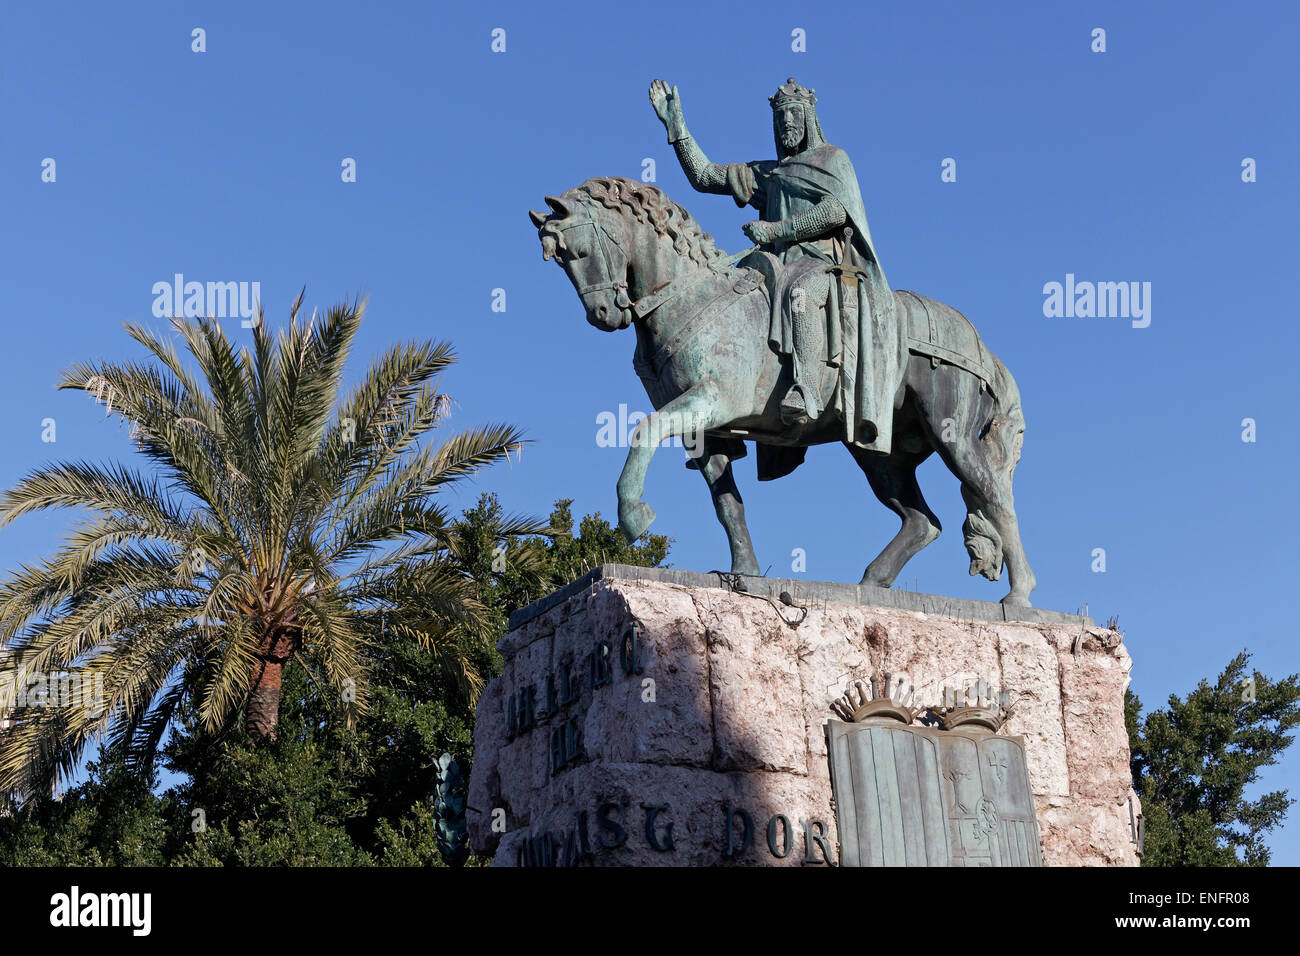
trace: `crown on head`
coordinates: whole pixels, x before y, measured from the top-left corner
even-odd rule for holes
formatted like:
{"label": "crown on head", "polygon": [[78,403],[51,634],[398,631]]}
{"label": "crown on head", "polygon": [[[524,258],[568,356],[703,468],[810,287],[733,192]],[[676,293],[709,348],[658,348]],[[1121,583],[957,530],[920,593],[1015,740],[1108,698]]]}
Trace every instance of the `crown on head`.
{"label": "crown on head", "polygon": [[974,685],[959,689],[945,687],[943,693],[943,707],[927,707],[927,717],[946,731],[964,725],[986,728],[996,733],[1010,716],[1011,693],[1004,689],[996,692],[982,677],[977,679]]}
{"label": "crown on head", "polygon": [[790,104],[795,104],[813,107],[816,103],[815,91],[797,83],[791,76],[769,99],[774,110]]}
{"label": "crown on head", "polygon": [[831,708],[840,717],[849,722],[858,722],[870,717],[889,717],[910,725],[924,709],[915,699],[915,689],[911,684],[904,688],[905,678],[899,677],[893,687],[893,675],[886,673],[871,675],[869,686],[861,680],[853,681],[846,689],[843,695],[831,702]]}

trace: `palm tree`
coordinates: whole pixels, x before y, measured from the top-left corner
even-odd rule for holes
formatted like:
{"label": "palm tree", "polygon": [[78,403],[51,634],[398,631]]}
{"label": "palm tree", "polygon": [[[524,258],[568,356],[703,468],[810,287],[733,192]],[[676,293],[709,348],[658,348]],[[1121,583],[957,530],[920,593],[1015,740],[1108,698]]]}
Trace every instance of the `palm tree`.
{"label": "palm tree", "polygon": [[[364,313],[364,302],[346,303],[301,323],[299,294],[287,329],[272,337],[260,313],[249,348],[236,348],[213,320],[173,320],[194,362],[182,362],[171,340],[131,323],[124,328],[161,363],[79,364],[65,371],[57,387],[88,392],[126,423],[152,472],[80,462],[57,464],[35,471],[0,497],[0,526],[44,508],[72,507],[90,512],[52,557],[19,568],[0,587],[0,646],[11,653],[0,672],[13,685],[26,675],[74,672],[80,688],[102,686],[102,700],[86,693],[53,707],[30,701],[12,710],[10,729],[0,732],[0,792],[31,793],[72,772],[89,740],[103,735],[138,768],[150,767],[174,712],[183,701],[198,709],[205,732],[216,733],[243,710],[247,731],[256,738],[275,735],[283,668],[294,661],[352,713],[365,707],[367,649],[381,636],[421,640],[472,701],[483,683],[466,650],[486,637],[488,616],[460,562],[451,520],[433,498],[438,489],[522,449],[521,432],[506,424],[485,425],[428,445],[420,440],[446,420],[450,404],[434,378],[456,360],[449,344],[417,341],[394,346],[379,356],[340,403],[344,364]],[[502,535],[537,533],[536,523],[512,515],[500,525]]]}

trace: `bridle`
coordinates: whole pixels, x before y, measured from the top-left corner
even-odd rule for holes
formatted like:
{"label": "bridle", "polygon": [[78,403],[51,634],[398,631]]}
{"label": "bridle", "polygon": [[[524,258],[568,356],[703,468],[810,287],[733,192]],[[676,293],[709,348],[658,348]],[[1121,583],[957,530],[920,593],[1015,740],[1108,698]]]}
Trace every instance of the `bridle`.
{"label": "bridle", "polygon": [[598,292],[611,291],[615,293],[615,306],[622,310],[634,309],[634,305],[628,294],[628,286],[626,281],[616,281],[608,244],[618,245],[607,236],[603,228],[592,214],[590,202],[584,201],[582,205],[586,214],[586,218],[561,227],[555,227],[555,231],[561,234],[585,227],[590,227],[595,238],[595,244],[599,257],[597,261],[600,270],[594,282],[585,285],[576,281],[578,295],[585,300],[587,295]]}
{"label": "bridle", "polygon": [[635,302],[630,299],[627,282],[612,278],[617,274],[612,265],[612,260],[608,245],[620,245],[610,237],[592,213],[592,206],[590,200],[583,200],[581,204],[586,214],[585,218],[564,226],[553,227],[554,231],[562,234],[574,229],[590,227],[594,235],[600,270],[595,281],[589,284],[583,284],[574,277],[579,297],[584,298],[591,293],[610,291],[615,293],[615,306],[621,310],[630,310],[634,320],[642,320],[666,302],[675,297],[685,288],[706,280],[707,276],[694,277],[683,286],[678,279],[671,279]]}
{"label": "bridle", "polygon": [[[595,218],[591,202],[584,199],[581,203],[586,217],[570,222],[572,214],[565,218],[566,225],[553,224],[549,229],[558,235],[556,245],[567,247],[562,234],[579,229],[590,228],[595,238],[593,254],[582,258],[593,260],[596,270],[591,282],[585,282],[570,265],[568,269],[581,299],[595,292],[614,291],[616,308],[630,311],[634,320],[643,320],[665,303],[687,290],[718,279],[718,275],[706,269],[701,274],[673,278],[633,303],[628,293],[628,284],[624,281],[615,281],[609,245],[618,245]],[[762,288],[762,277],[755,269],[745,269],[733,282],[730,276],[724,277],[724,284],[692,315],[671,331],[664,343],[655,349],[660,361],[657,373],[648,366],[636,369],[643,380],[653,381],[663,374],[672,356],[701,333],[717,314],[729,307],[737,295],[745,296]],[[662,332],[649,323],[652,334],[658,335]]]}

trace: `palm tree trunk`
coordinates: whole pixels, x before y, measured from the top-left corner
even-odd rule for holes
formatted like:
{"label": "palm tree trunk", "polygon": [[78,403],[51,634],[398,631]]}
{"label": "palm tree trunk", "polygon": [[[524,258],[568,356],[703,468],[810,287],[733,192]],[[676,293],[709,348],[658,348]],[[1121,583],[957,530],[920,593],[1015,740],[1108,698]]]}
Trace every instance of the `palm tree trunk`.
{"label": "palm tree trunk", "polygon": [[246,716],[246,729],[250,735],[271,739],[275,737],[281,693],[281,685],[283,661],[262,659],[254,670]]}
{"label": "palm tree trunk", "polygon": [[295,626],[280,626],[269,630],[258,649],[257,657],[258,663],[255,667],[250,684],[246,718],[246,729],[250,735],[274,740],[278,722],[283,666],[288,663],[299,644],[300,632]]}

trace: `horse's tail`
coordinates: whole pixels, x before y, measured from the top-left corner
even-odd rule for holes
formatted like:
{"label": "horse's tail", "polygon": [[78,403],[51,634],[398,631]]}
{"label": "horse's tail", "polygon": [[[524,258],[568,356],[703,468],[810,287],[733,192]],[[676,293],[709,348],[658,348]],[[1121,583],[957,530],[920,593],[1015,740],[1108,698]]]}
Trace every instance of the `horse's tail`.
{"label": "horse's tail", "polygon": [[967,504],[968,514],[963,526],[964,542],[971,559],[969,574],[980,574],[992,581],[999,579],[1003,563],[1003,541],[995,525],[984,512],[986,497],[995,496],[999,504],[1008,510],[1012,509],[1012,476],[1021,454],[1025,424],[1018,387],[1000,360],[990,354],[994,367],[995,402],[990,417],[983,426],[979,439],[992,481],[992,488],[967,489],[963,486],[963,497]]}
{"label": "horse's tail", "polygon": [[993,524],[977,510],[970,510],[963,527],[965,545],[971,560],[969,572],[971,575],[980,574],[993,581],[998,579],[1003,563],[1003,547],[1001,538]]}

